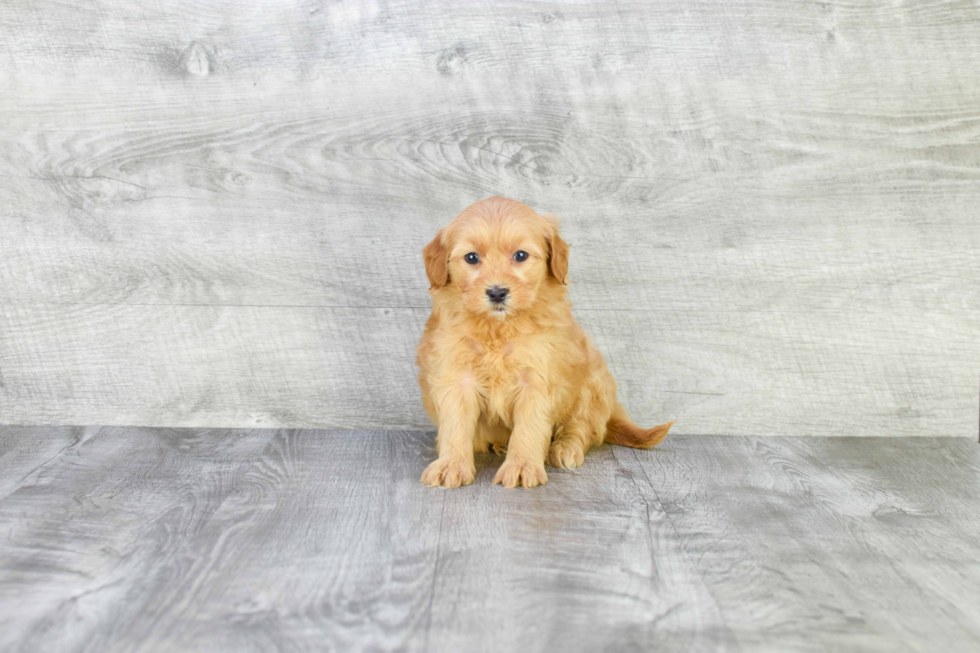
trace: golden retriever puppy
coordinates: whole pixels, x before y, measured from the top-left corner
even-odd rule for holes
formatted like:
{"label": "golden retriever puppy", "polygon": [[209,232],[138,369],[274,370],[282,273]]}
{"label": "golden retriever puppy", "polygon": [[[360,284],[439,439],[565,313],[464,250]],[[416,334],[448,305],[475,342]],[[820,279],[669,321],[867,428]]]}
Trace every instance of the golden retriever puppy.
{"label": "golden retriever puppy", "polygon": [[580,466],[589,447],[605,442],[646,449],[663,441],[673,421],[647,430],[635,426],[617,399],[617,385],[600,353],[574,320],[566,293],[569,248],[559,235],[557,218],[539,214],[521,202],[494,196],[471,205],[437,233],[423,251],[426,273],[431,285],[432,311],[416,353],[421,391],[426,411],[438,428],[438,458],[425,470],[421,481],[429,486],[456,487],[473,482],[475,475],[474,452],[506,451],[506,456],[493,481],[507,487],[533,487],[547,482],[546,464],[567,468]]}

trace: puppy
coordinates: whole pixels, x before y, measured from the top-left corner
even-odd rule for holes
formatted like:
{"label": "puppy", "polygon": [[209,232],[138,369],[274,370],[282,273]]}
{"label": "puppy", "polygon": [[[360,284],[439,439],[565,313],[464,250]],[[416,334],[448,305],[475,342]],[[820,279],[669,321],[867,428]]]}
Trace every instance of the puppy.
{"label": "puppy", "polygon": [[580,467],[587,449],[604,442],[645,449],[662,442],[674,421],[647,430],[636,427],[616,398],[618,387],[602,356],[574,320],[567,295],[569,248],[559,235],[557,218],[538,214],[523,203],[497,196],[472,204],[439,232],[423,251],[426,274],[431,285],[432,311],[417,349],[418,376],[425,409],[437,427],[438,458],[423,472],[423,484],[450,488],[470,484],[475,478],[474,452],[506,451],[506,458],[492,481],[508,488],[537,486],[547,482],[545,463],[562,468]]}

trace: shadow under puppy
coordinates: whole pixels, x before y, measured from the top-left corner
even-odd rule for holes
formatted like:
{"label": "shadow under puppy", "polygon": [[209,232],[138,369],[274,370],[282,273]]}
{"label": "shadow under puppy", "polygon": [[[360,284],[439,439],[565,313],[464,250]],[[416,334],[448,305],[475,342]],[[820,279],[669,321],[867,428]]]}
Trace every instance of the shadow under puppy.
{"label": "shadow under puppy", "polygon": [[417,349],[420,388],[427,413],[438,426],[438,458],[425,470],[421,481],[429,486],[456,487],[473,482],[475,475],[474,452],[506,451],[506,458],[493,479],[506,487],[533,487],[547,482],[546,464],[567,468],[580,466],[588,449],[603,442],[646,449],[663,441],[673,421],[647,430],[634,425],[617,399],[617,385],[602,356],[575,321],[567,295],[568,246],[559,235],[557,218],[539,214],[521,202],[495,196],[467,207],[423,249],[426,273],[431,285],[432,311]]}

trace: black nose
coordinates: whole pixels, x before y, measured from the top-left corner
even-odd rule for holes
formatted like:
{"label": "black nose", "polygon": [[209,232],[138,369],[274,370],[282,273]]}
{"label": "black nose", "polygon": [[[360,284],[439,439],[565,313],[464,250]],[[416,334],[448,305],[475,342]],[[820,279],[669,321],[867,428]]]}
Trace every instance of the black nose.
{"label": "black nose", "polygon": [[497,303],[502,303],[508,294],[509,290],[506,288],[498,286],[492,286],[486,290],[486,293],[492,302]]}

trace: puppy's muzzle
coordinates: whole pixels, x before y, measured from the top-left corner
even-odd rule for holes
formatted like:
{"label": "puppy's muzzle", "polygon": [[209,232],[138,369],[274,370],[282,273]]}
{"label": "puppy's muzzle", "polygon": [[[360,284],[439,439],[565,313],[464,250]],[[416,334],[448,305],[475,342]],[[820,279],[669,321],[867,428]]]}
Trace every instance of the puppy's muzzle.
{"label": "puppy's muzzle", "polygon": [[500,304],[504,302],[509,292],[509,289],[499,286],[492,286],[485,291],[490,300],[495,304]]}

